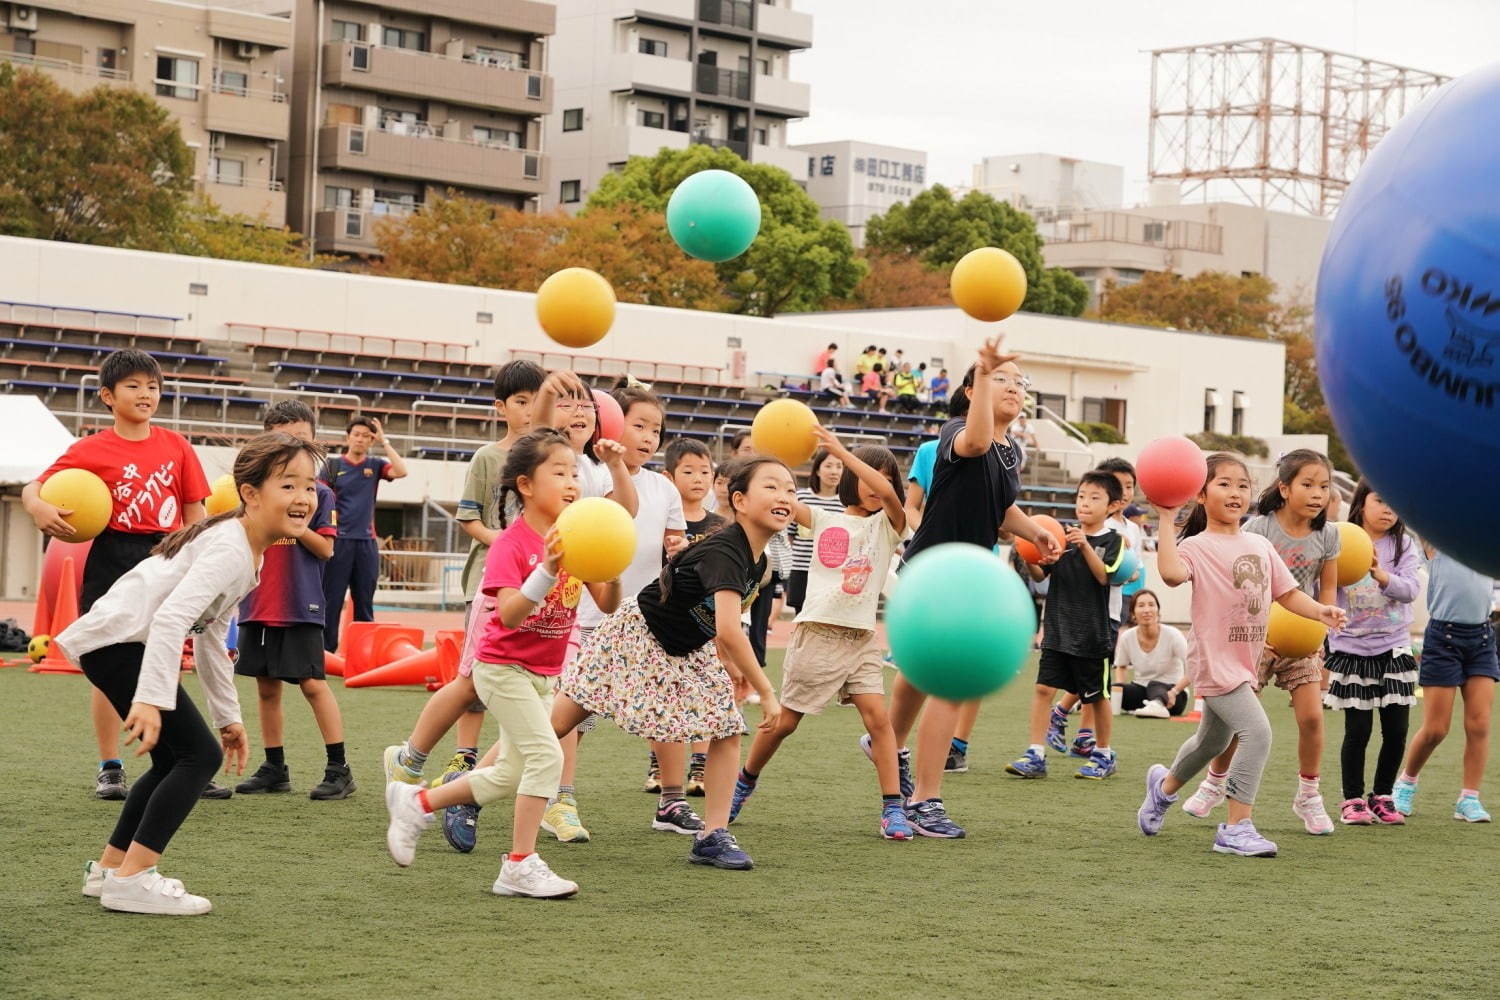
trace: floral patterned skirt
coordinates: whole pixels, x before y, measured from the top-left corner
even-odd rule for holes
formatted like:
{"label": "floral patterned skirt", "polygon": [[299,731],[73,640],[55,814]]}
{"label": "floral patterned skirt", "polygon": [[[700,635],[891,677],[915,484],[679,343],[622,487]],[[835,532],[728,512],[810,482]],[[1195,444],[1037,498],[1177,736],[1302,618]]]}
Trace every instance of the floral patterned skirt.
{"label": "floral patterned skirt", "polygon": [[651,741],[681,743],[740,736],[746,728],[735,701],[732,682],[718,657],[712,640],[686,656],[670,656],[652,635],[635,599],[628,599],[588,637],[572,662],[564,671],[557,691],[587,710],[608,717],[628,733]]}

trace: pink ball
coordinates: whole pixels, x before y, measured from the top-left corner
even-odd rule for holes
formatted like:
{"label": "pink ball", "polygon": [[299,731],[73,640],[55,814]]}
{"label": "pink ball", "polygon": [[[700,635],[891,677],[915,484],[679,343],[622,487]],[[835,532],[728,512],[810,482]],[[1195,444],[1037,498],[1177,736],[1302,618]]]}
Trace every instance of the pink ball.
{"label": "pink ball", "polygon": [[597,389],[591,390],[596,406],[598,437],[618,442],[624,430],[624,415],[618,402],[609,394]]}
{"label": "pink ball", "polygon": [[1136,463],[1137,484],[1153,504],[1169,508],[1182,506],[1195,498],[1203,489],[1207,473],[1206,459],[1199,445],[1183,436],[1172,436],[1154,440],[1143,448]]}

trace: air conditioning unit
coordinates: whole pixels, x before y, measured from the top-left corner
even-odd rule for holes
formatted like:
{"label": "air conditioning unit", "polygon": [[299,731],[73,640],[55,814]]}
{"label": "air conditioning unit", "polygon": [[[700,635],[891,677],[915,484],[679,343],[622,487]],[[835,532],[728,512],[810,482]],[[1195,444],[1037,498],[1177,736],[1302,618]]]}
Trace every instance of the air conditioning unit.
{"label": "air conditioning unit", "polygon": [[260,53],[260,47],[258,44],[240,41],[236,43],[236,56],[241,59],[246,60],[253,60],[259,57]]}
{"label": "air conditioning unit", "polygon": [[35,7],[12,4],[9,9],[8,22],[8,27],[13,30],[34,31],[38,28],[37,13]]}

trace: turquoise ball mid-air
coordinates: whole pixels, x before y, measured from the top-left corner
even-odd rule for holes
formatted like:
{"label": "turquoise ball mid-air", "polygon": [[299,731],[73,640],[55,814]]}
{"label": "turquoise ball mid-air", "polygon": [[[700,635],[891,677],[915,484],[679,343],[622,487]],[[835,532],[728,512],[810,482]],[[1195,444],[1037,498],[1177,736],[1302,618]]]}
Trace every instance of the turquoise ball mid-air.
{"label": "turquoise ball mid-air", "polygon": [[1029,654],[1037,624],[1033,602],[1023,581],[1004,561],[983,547],[962,543],[948,543],[921,552],[902,570],[898,583],[887,604],[886,623],[893,660],[908,682],[926,694],[959,702],[989,695],[1014,679]]}
{"label": "turquoise ball mid-air", "polygon": [[672,193],[666,211],[668,229],[675,242],[690,256],[716,263],[732,259],[746,252],[758,233],[761,220],[760,204],[751,186],[737,175],[725,170],[712,169],[698,172],[683,180]]}

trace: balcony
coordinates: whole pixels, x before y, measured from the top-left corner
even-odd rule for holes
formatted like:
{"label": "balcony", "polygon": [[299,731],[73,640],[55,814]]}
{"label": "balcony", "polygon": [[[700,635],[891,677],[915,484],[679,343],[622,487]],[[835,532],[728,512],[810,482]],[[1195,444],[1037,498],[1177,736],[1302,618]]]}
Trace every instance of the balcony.
{"label": "balcony", "polygon": [[748,0],[698,0],[698,20],[706,23],[748,31],[753,28],[755,4]]}
{"label": "balcony", "polygon": [[669,92],[686,95],[692,90],[694,77],[694,64],[687,60],[648,55],[637,52],[623,52],[612,57],[609,76],[611,90],[615,92],[638,89]]}
{"label": "balcony", "polygon": [[664,17],[672,21],[692,21],[695,17],[697,0],[639,0],[634,5],[637,15],[649,17],[653,15]]}
{"label": "balcony", "polygon": [[356,208],[342,208],[315,212],[313,237],[315,250],[321,252],[368,254],[377,254],[377,246],[374,236],[375,220],[380,217]]}
{"label": "balcony", "polygon": [[232,180],[209,175],[195,179],[200,190],[215,202],[223,212],[248,216],[270,226],[284,226],[286,218],[286,195],[280,182],[245,178]]}
{"label": "balcony", "polygon": [[207,89],[205,128],[211,131],[285,141],[290,135],[290,108],[286,93],[254,90],[226,85],[221,82]]}
{"label": "balcony", "polygon": [[756,7],[756,30],[762,43],[782,45],[789,48],[805,49],[811,47],[813,36],[813,20],[811,15],[785,7],[759,3]]}
{"label": "balcony", "polygon": [[717,137],[713,137],[701,133],[692,135],[691,140],[692,144],[700,144],[709,146],[713,148],[723,148],[731,150],[743,159],[749,159],[749,145],[746,141]]}
{"label": "balcony", "polygon": [[793,117],[807,117],[810,109],[810,88],[808,84],[774,76],[756,75],[755,80],[755,102],[760,109]]}
{"label": "balcony", "polygon": [[695,90],[702,95],[722,97],[748,101],[751,93],[750,75],[744,72],[719,68],[715,66],[700,63],[695,65]]}
{"label": "balcony", "polygon": [[494,29],[531,33],[542,36],[555,34],[556,28],[556,7],[554,3],[535,0],[382,0],[378,6],[421,16],[483,26]]}
{"label": "balcony", "polygon": [[355,88],[525,115],[543,115],[552,111],[553,85],[550,75],[480,62],[469,56],[449,58],[443,54],[349,42],[332,42],[324,46],[324,85]]}
{"label": "balcony", "polygon": [[608,154],[609,162],[620,162],[635,156],[653,157],[664,147],[675,150],[688,148],[689,138],[687,133],[665,129],[651,128],[639,125],[622,125],[613,127],[609,135]]}
{"label": "balcony", "polygon": [[23,68],[31,68],[42,71],[70,93],[81,93],[102,84],[114,86],[129,86],[130,74],[126,71],[101,68],[57,59],[7,51],[0,51],[0,62],[7,62]]}
{"label": "balcony", "polygon": [[541,195],[547,184],[546,160],[537,152],[481,143],[457,137],[460,126],[456,122],[437,129],[425,124],[414,127],[381,129],[343,124],[320,128],[318,168],[394,176],[460,187]]}

